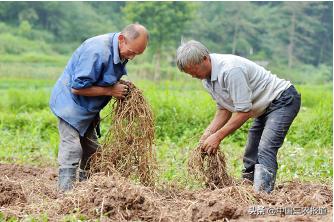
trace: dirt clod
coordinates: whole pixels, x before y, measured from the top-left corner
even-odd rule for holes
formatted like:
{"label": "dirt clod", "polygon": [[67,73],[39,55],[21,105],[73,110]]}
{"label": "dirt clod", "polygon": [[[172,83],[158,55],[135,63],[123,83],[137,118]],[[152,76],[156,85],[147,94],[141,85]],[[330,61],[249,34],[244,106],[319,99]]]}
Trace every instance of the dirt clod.
{"label": "dirt clod", "polygon": [[20,184],[4,179],[0,179],[0,206],[4,206],[17,205],[17,204],[26,202],[25,196],[20,185]]}

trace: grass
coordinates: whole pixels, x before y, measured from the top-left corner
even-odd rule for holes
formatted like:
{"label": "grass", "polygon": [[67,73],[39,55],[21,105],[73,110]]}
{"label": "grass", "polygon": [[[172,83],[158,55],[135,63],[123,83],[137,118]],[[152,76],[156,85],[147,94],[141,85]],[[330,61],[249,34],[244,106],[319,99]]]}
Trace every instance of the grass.
{"label": "grass", "polygon": [[[0,103],[0,162],[6,162],[47,166],[57,166],[58,133],[57,128],[57,120],[53,115],[48,107],[49,97],[53,85],[63,68],[45,63],[31,63],[27,65],[15,62],[11,64],[0,62],[0,92],[2,96]],[[201,134],[211,120],[215,112],[215,103],[202,87],[200,82],[185,76],[176,81],[167,81],[155,82],[134,78],[135,84],[142,89],[154,112],[156,123],[156,144],[158,161],[161,167],[160,179],[166,181],[177,180],[185,186],[191,187],[195,184],[188,184],[186,178],[186,164],[188,155],[191,149],[195,148]],[[318,181],[331,182],[333,174],[332,163],[332,85],[296,85],[302,96],[302,108],[295,121],[291,127],[285,142],[278,155],[279,170],[278,175],[278,181],[297,179],[304,181]],[[247,136],[247,131],[251,123],[249,120],[244,126],[222,142],[221,147],[226,152],[229,162],[229,168],[234,177],[240,177],[240,172],[242,168],[242,157]],[[102,132],[105,136],[109,123],[105,120],[102,125]],[[102,112],[102,117],[108,114],[110,108],[108,105]]]}

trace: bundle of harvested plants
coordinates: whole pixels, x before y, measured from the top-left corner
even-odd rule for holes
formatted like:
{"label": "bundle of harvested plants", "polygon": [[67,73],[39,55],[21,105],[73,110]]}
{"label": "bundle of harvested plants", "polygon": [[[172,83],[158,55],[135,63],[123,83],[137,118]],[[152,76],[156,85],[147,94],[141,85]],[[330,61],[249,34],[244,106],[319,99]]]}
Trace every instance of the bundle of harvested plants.
{"label": "bundle of harvested plants", "polygon": [[234,184],[232,177],[228,174],[226,160],[224,153],[218,149],[216,153],[212,155],[208,155],[202,151],[200,146],[197,146],[197,148],[193,150],[190,154],[188,162],[188,169],[189,173],[202,182],[204,182],[206,186],[210,187],[211,189],[220,188],[226,187]]}
{"label": "bundle of harvested plants", "polygon": [[91,172],[104,172],[108,174],[111,173],[115,170],[125,177],[132,177],[137,178],[145,185],[153,185],[156,169],[156,158],[154,148],[154,123],[153,114],[150,106],[145,99],[141,90],[132,84],[125,82],[121,82],[128,85],[130,90],[128,95],[123,99],[115,99],[115,100],[112,106],[111,114],[112,116],[111,125],[102,144],[93,157],[91,163]]}

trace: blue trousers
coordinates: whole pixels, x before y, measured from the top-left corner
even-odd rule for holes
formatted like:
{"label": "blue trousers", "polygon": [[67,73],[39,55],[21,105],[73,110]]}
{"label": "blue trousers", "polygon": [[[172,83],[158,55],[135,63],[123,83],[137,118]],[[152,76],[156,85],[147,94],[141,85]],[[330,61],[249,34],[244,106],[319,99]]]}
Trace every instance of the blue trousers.
{"label": "blue trousers", "polygon": [[262,164],[266,167],[272,169],[275,173],[278,167],[277,160],[277,154],[278,150],[282,145],[289,128],[299,111],[301,103],[301,96],[297,91],[294,86],[291,86],[281,94],[281,96],[273,101],[262,115],[255,119],[249,131],[247,143],[243,159],[244,167],[243,172],[248,173],[253,172],[255,164]]}

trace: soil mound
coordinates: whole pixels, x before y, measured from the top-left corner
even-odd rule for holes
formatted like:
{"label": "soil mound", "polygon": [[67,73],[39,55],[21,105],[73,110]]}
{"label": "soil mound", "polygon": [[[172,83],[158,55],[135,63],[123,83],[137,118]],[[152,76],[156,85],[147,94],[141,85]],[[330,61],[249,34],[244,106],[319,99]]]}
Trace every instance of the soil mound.
{"label": "soil mound", "polygon": [[7,180],[3,179],[0,179],[0,206],[4,206],[17,205],[21,203],[25,203],[26,201],[25,196],[21,187],[20,184]]}

